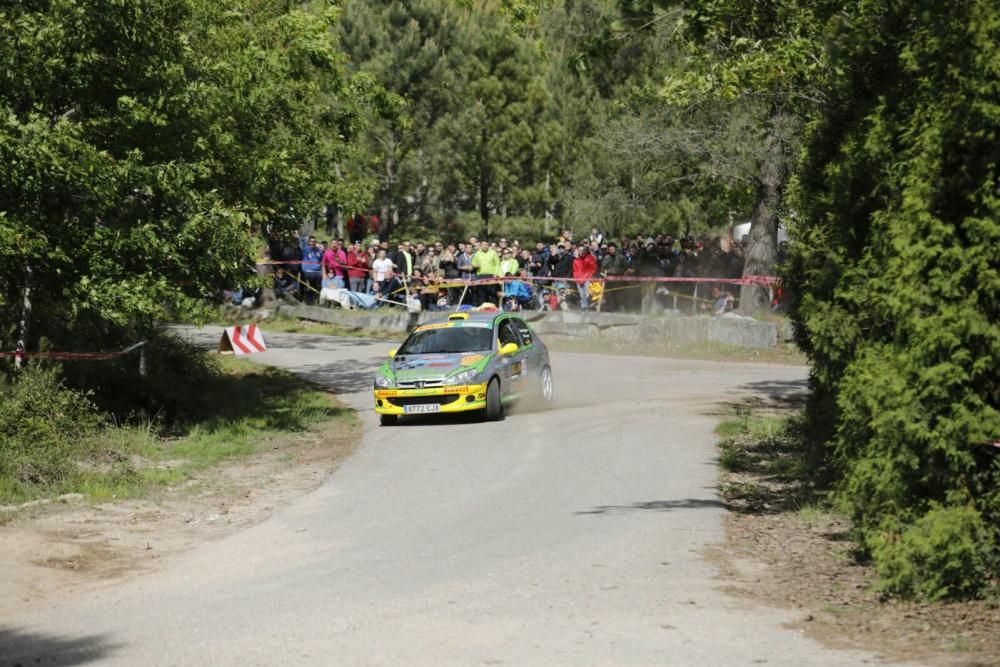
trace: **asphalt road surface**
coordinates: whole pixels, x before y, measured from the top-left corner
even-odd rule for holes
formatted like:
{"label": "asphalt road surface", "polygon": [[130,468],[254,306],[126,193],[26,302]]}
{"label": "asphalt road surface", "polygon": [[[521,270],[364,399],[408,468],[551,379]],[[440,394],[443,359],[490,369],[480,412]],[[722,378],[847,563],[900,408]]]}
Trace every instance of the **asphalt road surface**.
{"label": "asphalt road surface", "polygon": [[[769,609],[726,594],[704,550],[723,541],[723,513],[717,495],[713,428],[722,404],[758,397],[784,396],[804,389],[805,368],[578,354],[553,354],[557,404],[546,411],[515,410],[500,422],[426,420],[390,428],[378,428],[370,397],[372,373],[393,343],[274,333],[259,361],[287,368],[332,387],[359,411],[366,428],[363,445],[322,487],[259,525],[179,556],[159,571],[87,589],[55,604],[26,607],[17,618],[0,619],[0,664],[253,665],[853,665],[874,659],[868,654],[826,649],[782,625],[796,618],[794,613]],[[209,346],[217,344],[217,329],[191,334]]]}

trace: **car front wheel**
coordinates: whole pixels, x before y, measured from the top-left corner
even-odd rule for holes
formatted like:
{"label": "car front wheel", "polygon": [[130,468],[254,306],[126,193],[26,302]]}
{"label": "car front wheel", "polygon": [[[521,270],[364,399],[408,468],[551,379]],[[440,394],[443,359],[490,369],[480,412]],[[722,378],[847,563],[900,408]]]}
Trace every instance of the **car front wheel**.
{"label": "car front wheel", "polygon": [[503,412],[503,408],[501,400],[500,382],[495,378],[490,381],[487,389],[486,398],[486,419],[490,421],[496,421],[500,419]]}

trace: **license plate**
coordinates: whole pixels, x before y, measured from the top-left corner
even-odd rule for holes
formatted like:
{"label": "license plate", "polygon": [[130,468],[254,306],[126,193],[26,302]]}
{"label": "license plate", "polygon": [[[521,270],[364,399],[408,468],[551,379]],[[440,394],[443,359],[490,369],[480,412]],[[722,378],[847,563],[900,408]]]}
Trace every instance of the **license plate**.
{"label": "license plate", "polygon": [[438,404],[416,404],[404,406],[404,414],[418,414],[435,413],[440,412],[441,406]]}

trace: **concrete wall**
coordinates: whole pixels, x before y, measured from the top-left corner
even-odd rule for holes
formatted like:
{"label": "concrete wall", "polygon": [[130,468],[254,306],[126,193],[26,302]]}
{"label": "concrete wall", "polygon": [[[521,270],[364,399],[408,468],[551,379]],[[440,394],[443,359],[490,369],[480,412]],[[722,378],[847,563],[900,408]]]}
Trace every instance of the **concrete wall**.
{"label": "concrete wall", "polygon": [[[686,344],[708,342],[758,349],[774,348],[778,343],[779,324],[728,314],[723,316],[665,317],[645,317],[634,315],[569,311],[542,312],[538,311],[524,311],[520,313],[540,335],[564,337],[570,339],[604,340],[621,344],[651,344],[666,342]],[[282,304],[278,308],[279,315],[335,324],[346,328],[383,330],[403,333],[424,322],[441,317],[443,313],[427,313],[411,314],[396,309],[373,311],[345,311],[341,309],[310,306],[291,306]]]}

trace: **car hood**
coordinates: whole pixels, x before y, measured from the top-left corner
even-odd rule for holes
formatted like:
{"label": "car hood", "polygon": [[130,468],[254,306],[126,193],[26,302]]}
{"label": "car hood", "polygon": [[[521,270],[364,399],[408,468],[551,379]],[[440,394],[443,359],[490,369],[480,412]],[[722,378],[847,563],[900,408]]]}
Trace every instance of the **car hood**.
{"label": "car hood", "polygon": [[489,353],[460,353],[458,354],[440,354],[398,355],[391,360],[390,367],[395,376],[397,381],[406,382],[421,380],[440,379],[459,371],[475,368],[482,369],[488,360]]}

